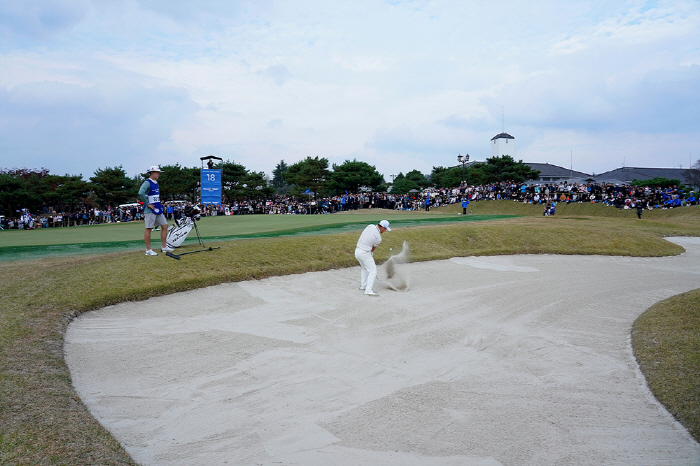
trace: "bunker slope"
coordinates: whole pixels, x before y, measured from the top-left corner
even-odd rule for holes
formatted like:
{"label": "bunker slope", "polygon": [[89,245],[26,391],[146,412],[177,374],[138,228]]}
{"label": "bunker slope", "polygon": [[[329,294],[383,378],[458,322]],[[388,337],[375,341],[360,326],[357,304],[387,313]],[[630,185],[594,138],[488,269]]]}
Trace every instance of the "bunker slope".
{"label": "bunker slope", "polygon": [[700,445],[653,399],[633,357],[630,342],[631,323],[647,308],[665,298],[700,287],[700,238],[671,238],[688,250],[678,257],[658,258],[541,255],[456,258],[409,265],[411,291],[398,293],[378,284],[379,298],[366,297],[359,289],[359,267],[223,285],[90,311],[72,322],[66,334],[65,354],[77,392],[96,418],[113,433],[135,460],[144,465],[279,464],[326,465],[700,465]]}

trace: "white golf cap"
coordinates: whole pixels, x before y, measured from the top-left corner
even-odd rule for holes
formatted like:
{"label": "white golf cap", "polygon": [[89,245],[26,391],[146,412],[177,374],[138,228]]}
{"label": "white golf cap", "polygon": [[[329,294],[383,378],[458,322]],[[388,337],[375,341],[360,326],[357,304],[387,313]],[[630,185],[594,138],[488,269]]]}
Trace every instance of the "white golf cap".
{"label": "white golf cap", "polygon": [[151,172],[159,172],[161,171],[159,167],[155,165],[153,166],[151,166],[148,170],[149,174]]}
{"label": "white golf cap", "polygon": [[384,228],[388,231],[391,231],[391,228],[388,226],[390,225],[388,221],[387,220],[383,220],[379,222],[379,226],[383,227]]}

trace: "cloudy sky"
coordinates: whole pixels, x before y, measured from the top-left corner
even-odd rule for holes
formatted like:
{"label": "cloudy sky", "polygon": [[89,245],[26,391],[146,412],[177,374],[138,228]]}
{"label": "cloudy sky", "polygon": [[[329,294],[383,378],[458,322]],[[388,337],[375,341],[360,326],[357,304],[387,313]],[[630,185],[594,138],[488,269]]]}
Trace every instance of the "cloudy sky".
{"label": "cloudy sky", "polygon": [[474,161],[490,157],[490,138],[504,130],[515,137],[516,159],[558,165],[589,173],[599,173],[623,166],[684,167],[700,158],[700,3],[696,0],[643,1],[617,0],[520,1],[344,0],[229,1],[211,0],[1,0],[0,5],[0,167],[48,168],[52,173],[92,175],[96,169],[121,165],[133,176],[153,164],[200,165],[200,157],[212,154],[269,174],[281,159],[290,164],[311,156],[325,157],[333,164],[356,158],[374,165],[385,176],[417,169],[428,175],[434,166],[454,166],[458,154],[469,153]]}

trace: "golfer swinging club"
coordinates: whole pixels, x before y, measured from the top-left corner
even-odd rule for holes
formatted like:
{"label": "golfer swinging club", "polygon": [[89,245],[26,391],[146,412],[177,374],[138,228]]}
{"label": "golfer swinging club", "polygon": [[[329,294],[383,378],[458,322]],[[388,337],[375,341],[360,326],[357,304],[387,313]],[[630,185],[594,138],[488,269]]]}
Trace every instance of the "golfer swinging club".
{"label": "golfer swinging club", "polygon": [[158,166],[151,166],[149,169],[149,177],[142,184],[139,190],[139,196],[144,205],[145,229],[144,238],[147,256],[154,256],[159,255],[151,249],[151,231],[157,225],[161,225],[161,234],[162,252],[171,252],[175,250],[167,246],[167,221],[163,212],[163,208],[160,202],[159,193],[159,186],[157,180],[160,174],[160,170]]}
{"label": "golfer swinging club", "polygon": [[361,283],[360,290],[364,290],[364,294],[370,296],[380,296],[372,290],[377,274],[377,269],[373,257],[373,252],[382,240],[381,235],[386,231],[391,231],[389,222],[386,220],[381,220],[377,226],[373,224],[366,227],[359,238],[356,248],[355,255],[361,266]]}

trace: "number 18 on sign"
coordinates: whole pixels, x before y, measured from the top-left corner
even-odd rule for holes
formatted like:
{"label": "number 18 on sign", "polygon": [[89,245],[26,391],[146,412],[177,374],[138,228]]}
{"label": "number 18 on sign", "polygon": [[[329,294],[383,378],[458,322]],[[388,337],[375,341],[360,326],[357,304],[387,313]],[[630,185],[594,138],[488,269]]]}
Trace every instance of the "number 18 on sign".
{"label": "number 18 on sign", "polygon": [[212,204],[221,205],[221,169],[201,169],[201,204]]}

